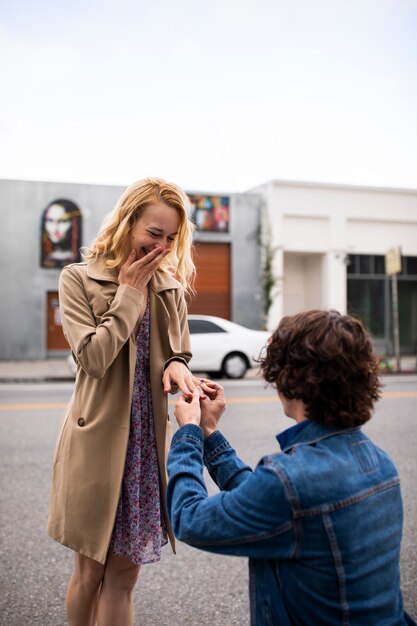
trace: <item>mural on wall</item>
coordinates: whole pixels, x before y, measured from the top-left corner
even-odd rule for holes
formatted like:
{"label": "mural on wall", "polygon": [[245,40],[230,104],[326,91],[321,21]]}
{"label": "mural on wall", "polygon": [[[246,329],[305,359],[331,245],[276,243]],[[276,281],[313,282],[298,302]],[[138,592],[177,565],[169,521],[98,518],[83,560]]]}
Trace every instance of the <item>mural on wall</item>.
{"label": "mural on wall", "polygon": [[78,262],[82,259],[79,250],[81,245],[82,225],[82,219],[81,212],[75,203],[66,199],[59,199],[53,201],[47,206],[42,215],[41,232],[41,266],[45,268],[61,268],[70,263]]}
{"label": "mural on wall", "polygon": [[198,231],[229,232],[229,197],[223,196],[199,195],[190,194],[189,197],[191,204],[191,219],[196,225]]}

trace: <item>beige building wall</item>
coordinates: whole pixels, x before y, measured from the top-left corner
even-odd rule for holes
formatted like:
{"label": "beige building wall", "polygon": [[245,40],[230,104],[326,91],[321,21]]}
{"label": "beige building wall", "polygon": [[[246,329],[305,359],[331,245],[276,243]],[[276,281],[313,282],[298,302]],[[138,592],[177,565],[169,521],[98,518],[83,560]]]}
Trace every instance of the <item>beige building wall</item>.
{"label": "beige building wall", "polygon": [[323,254],[302,254],[290,252],[284,254],[284,264],[283,299],[285,303],[285,314],[289,315],[294,314],[302,310],[314,308],[320,308],[323,297],[322,290],[320,287],[323,283],[323,273],[325,258]]}
{"label": "beige building wall", "polygon": [[347,262],[349,254],[384,255],[390,247],[400,246],[404,255],[417,257],[417,190],[386,189],[293,182],[274,180],[252,190],[262,194],[265,205],[265,218],[271,233],[271,243],[276,249],[273,270],[277,283],[267,324],[271,329],[282,316],[313,307],[334,308],[342,312],[347,311]]}

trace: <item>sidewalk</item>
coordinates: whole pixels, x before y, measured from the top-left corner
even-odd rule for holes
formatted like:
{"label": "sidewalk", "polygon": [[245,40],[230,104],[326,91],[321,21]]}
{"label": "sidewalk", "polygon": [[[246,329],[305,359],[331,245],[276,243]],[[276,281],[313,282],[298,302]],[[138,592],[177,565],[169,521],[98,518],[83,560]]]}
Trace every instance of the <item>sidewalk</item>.
{"label": "sidewalk", "polygon": [[76,377],[72,374],[66,358],[49,358],[51,359],[27,361],[27,360],[0,361],[0,383],[11,382],[46,382],[50,381],[54,382],[67,381],[72,382]]}
{"label": "sidewalk", "polygon": [[[21,382],[54,382],[73,381],[75,377],[71,371],[66,358],[50,358],[43,360],[28,361],[26,360],[0,361],[0,383]],[[417,374],[416,360],[416,356],[401,358],[401,374]],[[394,359],[388,359],[389,369],[384,370],[382,374],[397,374]],[[259,376],[257,368],[253,368],[246,374],[245,378],[250,379],[256,378]]]}

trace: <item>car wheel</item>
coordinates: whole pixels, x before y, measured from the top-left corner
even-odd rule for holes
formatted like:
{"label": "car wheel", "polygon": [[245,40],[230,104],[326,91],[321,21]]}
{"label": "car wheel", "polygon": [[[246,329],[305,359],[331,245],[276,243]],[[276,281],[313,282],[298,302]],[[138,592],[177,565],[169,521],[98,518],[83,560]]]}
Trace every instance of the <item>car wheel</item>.
{"label": "car wheel", "polygon": [[222,369],[223,373],[229,378],[234,379],[239,379],[243,378],[248,368],[248,363],[246,358],[243,354],[237,353],[231,353],[224,358]]}

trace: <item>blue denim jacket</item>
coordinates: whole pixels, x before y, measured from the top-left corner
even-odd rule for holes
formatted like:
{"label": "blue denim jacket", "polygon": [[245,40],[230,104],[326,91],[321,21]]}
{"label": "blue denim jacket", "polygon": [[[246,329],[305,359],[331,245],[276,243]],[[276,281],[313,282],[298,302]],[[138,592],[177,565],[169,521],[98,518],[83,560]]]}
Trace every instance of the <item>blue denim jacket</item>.
{"label": "blue denim jacket", "polygon": [[[402,502],[397,472],[388,455],[371,442],[359,428],[347,430],[330,430],[308,420],[301,429],[299,424],[278,436],[283,452],[262,458],[254,472],[241,461],[222,434],[218,431],[204,441],[202,430],[194,425],[187,425],[175,432],[168,460],[169,481],[167,494],[168,510],[173,528],[178,539],[205,551],[249,557],[251,625],[310,626],[342,625],[347,626],[396,626],[415,623],[404,613],[400,584],[399,561],[402,530]],[[203,475],[203,463],[221,490],[218,494],[208,497]]]}

